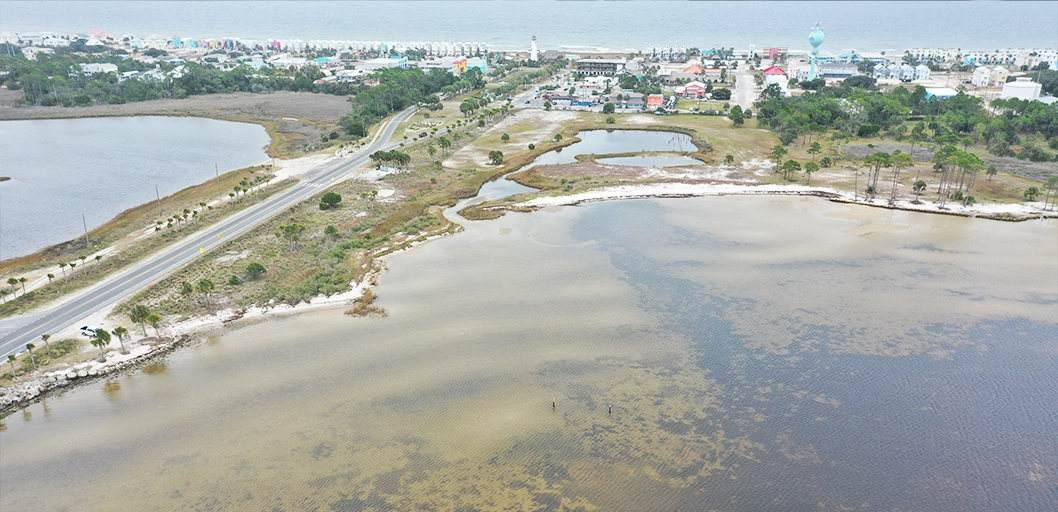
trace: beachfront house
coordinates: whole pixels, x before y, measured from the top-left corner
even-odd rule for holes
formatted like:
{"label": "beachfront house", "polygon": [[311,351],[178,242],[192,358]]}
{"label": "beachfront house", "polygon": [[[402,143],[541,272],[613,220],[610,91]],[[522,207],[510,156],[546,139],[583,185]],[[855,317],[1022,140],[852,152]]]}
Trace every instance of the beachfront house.
{"label": "beachfront house", "polygon": [[915,80],[928,80],[930,76],[931,71],[929,67],[925,65],[921,64],[915,67]]}

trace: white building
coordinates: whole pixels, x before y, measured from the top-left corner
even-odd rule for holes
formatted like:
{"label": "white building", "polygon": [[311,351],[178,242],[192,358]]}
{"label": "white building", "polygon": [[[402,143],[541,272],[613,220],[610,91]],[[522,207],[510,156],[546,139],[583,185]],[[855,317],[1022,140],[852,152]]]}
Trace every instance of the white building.
{"label": "white building", "polygon": [[108,63],[89,63],[80,65],[82,72],[86,75],[92,75],[100,73],[117,73],[118,69],[116,65]]}
{"label": "white building", "polygon": [[992,70],[989,67],[981,66],[974,70],[970,83],[977,87],[987,87],[991,77]]}
{"label": "white building", "polygon": [[530,57],[529,55],[530,61],[534,61],[534,62],[538,60],[538,54],[537,39],[535,35],[534,35],[531,42]]}
{"label": "white building", "polygon": [[930,76],[931,71],[929,67],[925,65],[921,64],[915,67],[915,80],[928,80]]}
{"label": "white building", "polygon": [[1003,99],[1016,98],[1024,100],[1035,100],[1040,98],[1042,85],[1038,83],[1032,82],[1030,77],[1017,77],[1014,81],[1003,84],[1002,92],[999,97]]}

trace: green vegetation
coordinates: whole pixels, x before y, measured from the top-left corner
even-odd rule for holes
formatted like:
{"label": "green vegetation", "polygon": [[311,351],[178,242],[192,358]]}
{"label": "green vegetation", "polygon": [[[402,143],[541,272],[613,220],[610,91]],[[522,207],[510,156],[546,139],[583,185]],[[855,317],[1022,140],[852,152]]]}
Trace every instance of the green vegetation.
{"label": "green vegetation", "polygon": [[[799,138],[810,139],[812,135],[834,131],[843,138],[882,136],[915,144],[930,143],[941,145],[985,145],[995,156],[1013,156],[1034,161],[1053,161],[1056,157],[1029,139],[1058,139],[1058,105],[1015,99],[995,99],[987,109],[983,99],[962,93],[950,98],[927,98],[925,88],[918,86],[912,92],[901,86],[888,93],[878,91],[869,77],[853,77],[834,87],[821,87],[816,92],[790,97],[781,97],[772,90],[766,90],[762,100],[756,104],[759,123],[777,132],[783,144],[790,144]],[[1013,146],[1020,146],[1020,151],[1014,151]]]}
{"label": "green vegetation", "polygon": [[359,87],[354,91],[355,95],[350,101],[352,105],[351,112],[340,119],[339,123],[347,134],[360,137],[367,136],[369,127],[385,118],[410,106],[422,103],[430,105],[439,104],[440,100],[434,94],[441,92],[449,96],[479,88],[484,86],[484,81],[476,67],[469,70],[459,79],[446,71],[439,69],[433,69],[426,73],[419,69],[407,69],[391,68],[378,70],[371,74],[370,78],[378,82],[377,86],[370,87],[366,86]]}
{"label": "green vegetation", "polygon": [[[261,93],[278,91],[313,92],[340,95],[347,95],[357,93],[362,86],[350,83],[334,82],[315,84],[315,80],[323,76],[319,68],[310,65],[287,69],[264,67],[259,70],[243,65],[228,71],[220,70],[211,64],[159,62],[158,68],[138,60],[123,58],[117,54],[93,55],[77,55],[74,47],[66,49],[58,49],[56,55],[38,54],[36,60],[25,59],[21,54],[0,56],[0,76],[6,75],[5,85],[10,89],[21,89],[26,92],[20,104],[50,106],[81,106],[94,104],[118,104],[164,98],[182,98],[194,95],[239,92]],[[89,75],[82,73],[80,65],[86,63],[110,63],[118,67],[118,73],[100,73]],[[157,76],[147,79],[119,80],[119,74],[127,72],[154,72]]]}

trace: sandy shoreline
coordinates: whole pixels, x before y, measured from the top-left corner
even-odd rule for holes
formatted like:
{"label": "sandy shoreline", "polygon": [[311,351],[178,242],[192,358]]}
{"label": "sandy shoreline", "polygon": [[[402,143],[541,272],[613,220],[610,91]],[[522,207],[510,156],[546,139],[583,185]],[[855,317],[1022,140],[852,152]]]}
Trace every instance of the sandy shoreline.
{"label": "sandy shoreline", "polygon": [[737,195],[749,196],[756,195],[806,195],[815,196],[838,202],[924,213],[942,214],[1010,221],[1021,221],[1045,218],[1058,218],[1058,211],[1044,211],[1042,201],[1013,204],[977,204],[966,206],[953,201],[942,209],[934,203],[924,202],[915,205],[912,201],[899,199],[889,206],[887,198],[878,197],[871,201],[854,197],[846,192],[831,188],[800,185],[753,185],[698,183],[659,183],[655,184],[614,186],[566,196],[540,197],[510,206],[492,207],[499,210],[529,211],[558,206],[570,206],[593,202],[616,200],[658,198],[699,197]]}

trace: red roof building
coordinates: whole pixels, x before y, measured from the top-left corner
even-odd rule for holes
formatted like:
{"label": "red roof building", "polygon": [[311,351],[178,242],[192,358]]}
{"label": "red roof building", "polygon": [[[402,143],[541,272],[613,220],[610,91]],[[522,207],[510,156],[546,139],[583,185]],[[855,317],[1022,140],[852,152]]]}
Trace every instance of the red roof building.
{"label": "red roof building", "polygon": [[762,74],[767,75],[787,75],[786,71],[776,66],[772,66],[762,70]]}
{"label": "red roof building", "polygon": [[696,65],[693,65],[683,70],[684,73],[701,74],[703,70],[704,69],[700,66]]}
{"label": "red roof building", "polygon": [[695,81],[687,84],[685,87],[683,96],[685,97],[702,98],[705,94],[706,86],[703,82]]}
{"label": "red roof building", "polygon": [[664,100],[664,96],[661,94],[651,94],[647,96],[647,101],[646,103],[647,107],[659,107],[663,105]]}

